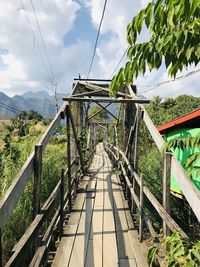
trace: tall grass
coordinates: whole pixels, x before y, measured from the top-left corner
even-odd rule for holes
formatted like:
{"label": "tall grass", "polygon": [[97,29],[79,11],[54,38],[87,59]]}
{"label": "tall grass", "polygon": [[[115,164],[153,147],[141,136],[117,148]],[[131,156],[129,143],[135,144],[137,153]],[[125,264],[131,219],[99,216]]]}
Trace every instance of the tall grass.
{"label": "tall grass", "polygon": [[[5,263],[11,255],[13,247],[16,243],[19,240],[30,224],[32,219],[32,209],[33,187],[33,178],[31,178],[26,187],[14,211],[7,224],[3,230],[2,240],[3,246],[3,259]],[[6,191],[16,176],[26,160],[34,148],[34,146],[38,141],[41,135],[28,135],[24,137],[17,138],[11,141],[9,149],[1,152],[1,165],[0,172],[1,176],[0,189],[0,196],[4,195]],[[66,164],[66,144],[62,142],[53,142],[48,144],[43,154],[43,158],[42,162],[43,166],[42,179],[41,204],[43,204],[50,194],[57,183],[60,177],[61,170]]]}

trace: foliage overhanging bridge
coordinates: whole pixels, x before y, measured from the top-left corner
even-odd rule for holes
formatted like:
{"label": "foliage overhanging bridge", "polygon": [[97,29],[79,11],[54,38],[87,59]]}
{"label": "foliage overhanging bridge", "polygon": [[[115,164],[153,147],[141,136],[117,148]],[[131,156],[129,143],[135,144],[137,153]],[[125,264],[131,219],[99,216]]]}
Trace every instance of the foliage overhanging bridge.
{"label": "foliage overhanging bridge", "polygon": [[[141,242],[144,238],[144,227],[149,230],[154,242],[159,242],[159,237],[154,228],[151,219],[148,215],[144,200],[148,201],[162,219],[164,236],[169,235],[172,230],[179,230],[183,236],[188,237],[170,215],[170,177],[171,173],[176,177],[185,198],[191,207],[199,222],[200,220],[200,194],[177,160],[171,153],[165,152],[164,154],[162,203],[158,200],[145,183],[143,174],[138,174],[138,168],[137,164],[139,129],[140,121],[144,122],[157,147],[160,151],[165,143],[146,111],[145,106],[149,101],[138,98],[135,93],[136,88],[132,86],[122,88],[115,99],[109,96],[108,84],[90,82],[79,80],[73,86],[72,94],[64,99],[64,104],[53,120],[30,156],[0,202],[0,229],[2,234],[29,180],[33,175],[33,204],[32,208],[33,220],[29,227],[13,249],[12,254],[5,266],[115,266],[138,266],[143,267],[148,266],[145,254],[147,250],[145,244]],[[62,119],[66,124],[66,140],[67,168],[60,170],[60,179],[45,203],[41,206],[42,155],[54,132],[60,124]],[[95,116],[106,110],[114,119],[113,121],[103,120],[104,121],[95,120]],[[120,114],[123,110],[124,119],[120,121],[119,116],[114,115],[108,107],[112,104],[116,104]],[[98,105],[101,109],[91,116],[87,114],[91,105]],[[119,145],[119,128],[122,130],[123,144]],[[102,140],[98,140],[97,131],[98,127],[103,133]],[[111,122],[113,127],[112,137],[108,128]],[[3,266],[3,253],[1,244],[1,266]],[[133,220],[134,216],[138,219]]]}

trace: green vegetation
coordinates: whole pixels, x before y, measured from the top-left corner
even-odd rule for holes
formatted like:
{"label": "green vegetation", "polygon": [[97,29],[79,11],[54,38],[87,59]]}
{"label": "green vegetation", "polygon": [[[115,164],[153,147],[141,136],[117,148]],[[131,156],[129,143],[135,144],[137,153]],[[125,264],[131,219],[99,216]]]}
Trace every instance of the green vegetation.
{"label": "green vegetation", "polygon": [[[178,71],[182,71],[184,67],[187,67],[192,64],[198,65],[200,58],[200,0],[158,0],[151,2],[134,17],[127,27],[127,40],[129,47],[127,54],[128,58],[125,68],[121,68],[117,75],[113,78],[110,89],[112,95],[116,95],[117,91],[125,84],[133,84],[133,79],[137,78],[139,73],[145,74],[148,65],[150,71],[153,69],[160,69],[163,59],[169,75],[175,77]],[[144,28],[148,29],[150,33],[150,39],[146,42],[138,43],[138,37]]]}
{"label": "green vegetation", "polygon": [[[163,159],[162,155],[162,151],[160,152],[155,145],[147,129],[143,122],[140,127],[139,148],[139,154],[138,161],[139,171],[146,175],[146,180],[145,178],[146,183],[152,183],[152,178],[156,183],[155,187],[156,188],[152,187],[153,192],[155,193],[158,198],[161,198],[161,194],[159,194],[160,189],[162,185],[162,163]],[[155,125],[158,126],[163,124],[180,116],[182,116],[200,107],[200,98],[184,95],[182,95],[175,98],[167,98],[164,100],[157,96],[154,97],[148,106],[147,110]],[[145,156],[148,155],[148,158]]]}
{"label": "green vegetation", "polygon": [[160,253],[166,253],[164,247],[168,247],[167,253],[164,260],[164,266],[175,267],[180,267],[178,266],[187,267],[198,267],[200,262],[200,252],[199,254],[200,246],[200,241],[194,242],[182,237],[180,233],[178,232],[173,232],[171,236],[166,237],[163,242],[162,246],[159,250],[157,247],[151,247],[148,252],[148,262],[150,267],[153,266],[156,261],[156,256]]}
{"label": "green vegetation", "polygon": [[[0,161],[0,174],[1,178],[0,189],[0,196],[2,196],[6,191],[30,154],[33,150],[35,145],[39,140],[42,134],[46,129],[47,121],[42,118],[38,113],[29,112],[27,113],[23,112],[18,118],[14,119],[12,124],[5,128],[5,130],[1,133],[1,137],[3,140],[3,147],[0,151],[1,156]],[[20,238],[30,224],[32,217],[32,207],[33,185],[33,179],[30,180],[25,189],[8,223],[3,230],[3,244],[4,262],[7,261],[15,244]],[[42,181],[41,204],[43,204],[54,188],[60,178],[61,170],[66,164],[66,142],[64,142],[62,137],[53,137],[51,141],[47,146],[43,155],[43,166]]]}

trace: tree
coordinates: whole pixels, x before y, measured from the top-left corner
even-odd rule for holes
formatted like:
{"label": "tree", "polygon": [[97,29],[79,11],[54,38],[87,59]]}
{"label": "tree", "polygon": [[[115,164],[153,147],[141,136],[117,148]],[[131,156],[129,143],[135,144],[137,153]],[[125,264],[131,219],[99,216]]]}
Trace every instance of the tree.
{"label": "tree", "polygon": [[[121,68],[118,74],[114,76],[110,88],[111,94],[115,96],[120,87],[121,87],[125,84],[133,84],[133,79],[137,77],[139,73],[145,74],[148,65],[149,70],[155,69],[159,69],[164,59],[169,75],[175,77],[178,71],[182,71],[183,68],[194,63],[196,65],[199,63],[200,55],[200,0],[158,0],[149,3],[146,8],[140,11],[127,26],[127,41],[129,45],[127,54],[128,58],[125,68]],[[150,37],[147,42],[137,43],[138,37],[145,24],[150,33]]]}
{"label": "tree", "polygon": [[42,115],[38,112],[34,110],[30,110],[28,111],[23,111],[19,114],[18,114],[17,118],[24,120],[31,120],[38,121],[42,121],[43,119]]}
{"label": "tree", "polygon": [[19,129],[19,136],[24,136],[29,133],[30,121],[33,123],[35,123],[39,121],[43,121],[44,120],[41,114],[36,111],[32,110],[28,110],[30,111],[23,111],[17,115],[17,117],[12,120],[12,127],[10,127],[10,129],[11,131],[15,129]]}

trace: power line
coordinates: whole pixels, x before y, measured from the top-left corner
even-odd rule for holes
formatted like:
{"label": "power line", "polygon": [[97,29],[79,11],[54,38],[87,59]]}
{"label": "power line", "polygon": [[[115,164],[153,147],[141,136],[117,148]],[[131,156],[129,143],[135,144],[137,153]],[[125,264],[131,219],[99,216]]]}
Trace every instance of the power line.
{"label": "power line", "polygon": [[114,70],[110,76],[110,78],[112,78],[118,68],[122,61],[125,56],[128,49],[127,47],[123,54],[121,58],[116,66]]}
{"label": "power line", "polygon": [[175,82],[179,80],[185,79],[197,73],[198,72],[200,72],[200,69],[197,69],[197,70],[189,72],[186,74],[178,77],[172,80],[167,80],[163,82],[157,83],[159,84],[154,84],[152,85],[153,87],[145,91],[141,92],[141,94],[144,94],[149,92],[160,86],[164,84],[169,84],[167,83]]}
{"label": "power line", "polygon": [[51,74],[53,80],[54,80],[54,76],[52,67],[49,57],[45,42],[41,29],[36,13],[34,5],[33,0],[30,0],[31,4],[34,14],[34,15],[38,28],[42,42],[45,53],[49,67]]}
{"label": "power line", "polygon": [[11,109],[12,109],[17,112],[20,113],[22,110],[17,109],[9,105],[5,104],[1,102],[0,103],[0,104],[5,106]]}
{"label": "power line", "polygon": [[105,0],[102,14],[98,30],[96,39],[94,48],[92,57],[88,73],[87,78],[89,78],[89,77],[93,63],[95,55],[98,42],[100,32],[104,16],[107,2],[107,0]]}
{"label": "power line", "polygon": [[35,34],[32,26],[28,16],[24,5],[22,1],[23,0],[19,0],[20,4],[22,7],[22,8],[24,11],[26,18],[26,19],[28,23],[34,39],[34,43],[36,43],[37,48],[44,64],[47,72],[48,76],[51,76],[51,74],[48,68],[48,66],[47,62],[46,62],[41,50],[39,45],[37,41],[37,38]]}
{"label": "power line", "polygon": [[0,103],[0,107],[3,108],[4,108],[16,114],[20,113],[18,112],[13,109],[11,108],[13,107],[8,107],[3,104]]}

